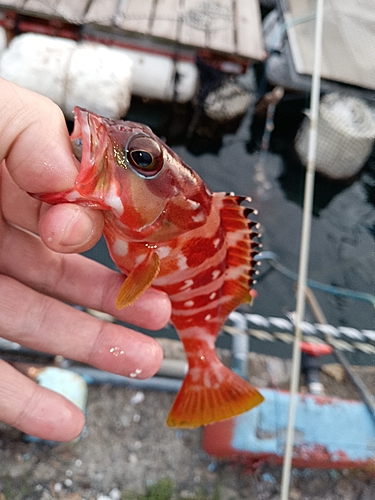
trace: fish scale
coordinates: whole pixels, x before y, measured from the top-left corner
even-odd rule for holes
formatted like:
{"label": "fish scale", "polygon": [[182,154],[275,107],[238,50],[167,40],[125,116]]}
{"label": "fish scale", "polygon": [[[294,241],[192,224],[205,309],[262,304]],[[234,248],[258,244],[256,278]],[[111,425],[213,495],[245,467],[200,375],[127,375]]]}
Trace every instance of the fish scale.
{"label": "fish scale", "polygon": [[174,427],[196,427],[232,417],[250,409],[262,402],[263,398],[255,388],[222,364],[215,351],[215,341],[230,312],[243,303],[251,303],[250,290],[256,265],[254,258],[258,251],[257,223],[247,218],[255,210],[243,205],[249,198],[222,193],[212,193],[197,174],[192,170],[146,126],[132,122],[110,120],[80,108],[75,108],[76,119],[72,139],[82,145],[80,169],[74,187],[70,190],[59,193],[44,193],[34,196],[51,204],[72,202],[102,210],[105,222],[104,235],[113,261],[126,276],[115,305],[120,309],[132,303],[151,285],[169,295],[172,306],[171,320],[183,344],[187,357],[189,369],[167,419],[167,425]]}

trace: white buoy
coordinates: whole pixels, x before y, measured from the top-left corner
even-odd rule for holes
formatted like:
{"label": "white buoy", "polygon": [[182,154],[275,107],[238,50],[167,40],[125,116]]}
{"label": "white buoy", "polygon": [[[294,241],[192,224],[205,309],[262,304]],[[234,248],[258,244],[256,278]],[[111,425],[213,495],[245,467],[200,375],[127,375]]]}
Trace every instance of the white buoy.
{"label": "white buoy", "polygon": [[58,106],[63,107],[65,100],[65,94],[66,78],[71,58],[76,47],[76,42],[71,40],[30,33],[25,33],[14,38],[3,52],[0,61],[0,76],[12,82],[41,94],[53,100]]}
{"label": "white buoy", "polygon": [[7,39],[6,30],[2,27],[0,25],[0,55],[5,48],[6,48],[7,44]]}
{"label": "white buoy", "polygon": [[78,105],[103,116],[115,119],[123,117],[129,109],[131,98],[132,63],[128,56],[122,51],[99,44],[85,42],[78,44],[71,58],[66,81],[66,89],[63,110],[67,118],[73,118],[73,107]]}
{"label": "white buoy", "polygon": [[101,115],[116,119],[124,116],[130,106],[131,94],[131,61],[122,51],[99,44],[87,43],[78,43],[71,40],[31,33],[27,33],[14,38],[7,48],[3,52],[0,62],[0,75],[13,82],[44,95],[54,101],[64,112],[68,118],[73,118],[73,109],[76,105],[87,108]]}
{"label": "white buoy", "polygon": [[132,75],[132,88],[135,95],[146,98],[167,101],[176,101],[182,103],[187,102],[192,99],[196,91],[198,84],[198,71],[196,66],[193,62],[185,61],[176,61],[169,57],[162,55],[148,53],[131,49],[122,49],[125,54],[131,59],[133,64]]}

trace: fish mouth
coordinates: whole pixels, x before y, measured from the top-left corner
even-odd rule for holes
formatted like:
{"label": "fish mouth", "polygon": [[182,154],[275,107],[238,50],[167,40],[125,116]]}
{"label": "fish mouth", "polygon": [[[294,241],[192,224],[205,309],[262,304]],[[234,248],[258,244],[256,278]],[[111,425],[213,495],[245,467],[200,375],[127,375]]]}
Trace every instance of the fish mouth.
{"label": "fish mouth", "polygon": [[76,160],[78,160],[79,163],[81,163],[82,159],[82,147],[83,143],[82,142],[82,138],[78,138],[76,139],[71,141],[71,143],[73,154]]}
{"label": "fish mouth", "polygon": [[74,128],[72,133],[70,137],[73,154],[75,158],[79,163],[79,167],[81,165],[82,161],[90,142],[90,125],[89,112],[85,109],[78,107],[74,107],[74,114],[75,115],[74,122]]}
{"label": "fish mouth", "polygon": [[105,123],[105,119],[85,109],[76,106],[74,109],[75,118],[73,131],[70,138],[72,147],[73,157],[75,158],[77,166],[79,172],[75,184],[75,188],[85,204],[97,208],[105,210],[109,209],[104,200],[111,188],[111,177],[112,171],[107,156],[108,138]]}

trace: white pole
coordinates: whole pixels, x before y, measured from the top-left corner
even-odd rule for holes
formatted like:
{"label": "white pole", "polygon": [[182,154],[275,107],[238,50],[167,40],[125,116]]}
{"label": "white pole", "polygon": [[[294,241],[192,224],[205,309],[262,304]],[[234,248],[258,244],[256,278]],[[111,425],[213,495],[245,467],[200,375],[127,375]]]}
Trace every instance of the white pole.
{"label": "white pole", "polygon": [[307,280],[307,275],[309,256],[311,224],[314,186],[318,120],[320,95],[320,81],[322,46],[323,16],[324,0],[317,0],[315,35],[315,48],[310,107],[311,114],[310,118],[309,141],[307,169],[306,173],[303,211],[302,234],[300,252],[299,274],[297,296],[295,330],[290,391],[290,400],[287,431],[283,465],[281,489],[281,500],[288,500],[289,494],[292,458],[294,439],[296,407],[301,361],[301,350],[300,345],[302,337],[301,323],[304,319],[305,311],[305,288]]}

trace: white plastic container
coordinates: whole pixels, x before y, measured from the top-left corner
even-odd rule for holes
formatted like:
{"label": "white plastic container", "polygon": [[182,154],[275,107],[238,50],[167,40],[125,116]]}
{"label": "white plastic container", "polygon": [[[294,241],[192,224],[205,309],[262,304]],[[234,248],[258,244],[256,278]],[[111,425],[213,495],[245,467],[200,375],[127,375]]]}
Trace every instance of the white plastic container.
{"label": "white plastic container", "polygon": [[[336,93],[330,93],[322,98],[319,110],[316,167],[317,171],[333,179],[348,179],[357,174],[369,156],[373,147],[375,136],[375,123],[373,115],[365,102],[357,98]],[[310,119],[306,116],[301,125],[296,138],[295,145],[296,150],[303,164],[307,164]]]}

